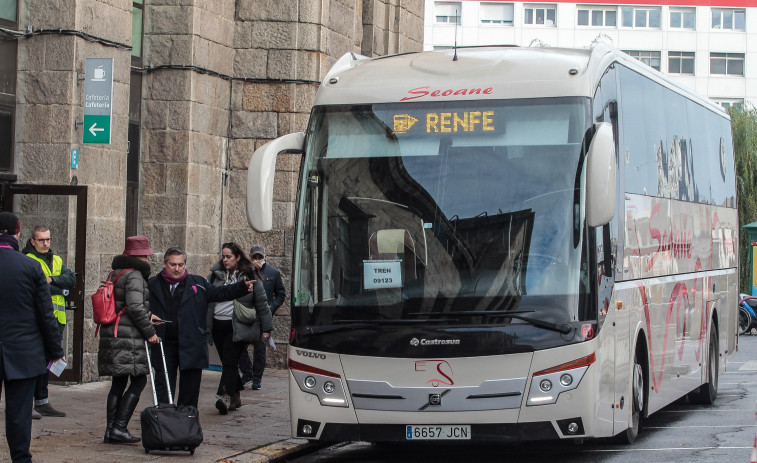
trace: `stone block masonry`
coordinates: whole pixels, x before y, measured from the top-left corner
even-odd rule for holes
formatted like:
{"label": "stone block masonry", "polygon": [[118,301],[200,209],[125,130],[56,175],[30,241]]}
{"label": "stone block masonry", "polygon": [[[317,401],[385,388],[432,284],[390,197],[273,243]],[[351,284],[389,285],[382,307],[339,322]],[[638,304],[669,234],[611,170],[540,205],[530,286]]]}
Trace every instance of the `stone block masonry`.
{"label": "stone block masonry", "polygon": [[[244,205],[246,170],[252,151],[280,135],[305,130],[318,86],[331,65],[346,52],[375,56],[422,50],[423,6],[422,0],[152,0],[144,3],[142,57],[132,57],[130,50],[71,35],[49,34],[18,40],[14,146],[14,170],[22,183],[69,185],[75,175],[79,185],[88,185],[87,250],[83,292],[90,295],[107,273],[113,256],[122,253],[126,227],[127,183],[137,202],[136,231],[149,237],[157,255],[151,258],[153,274],[162,268],[162,253],[169,245],[181,245],[189,254],[189,271],[205,276],[219,256],[221,242],[236,240],[244,249],[261,242],[269,251],[269,260],[282,270],[286,288],[290,288],[293,233],[300,155],[286,154],[277,159],[273,231],[262,235],[247,227]],[[76,30],[122,45],[132,44],[132,2],[121,0],[70,0],[64,9],[47,0],[19,1],[18,28]],[[86,58],[114,58],[112,138],[111,145],[83,145],[81,121],[84,107],[83,83],[79,80]],[[289,297],[277,316],[274,337],[281,348],[269,360],[273,366],[284,367],[289,321]],[[96,380],[97,342],[84,342],[82,356],[83,380]],[[134,146],[128,139],[130,129],[138,131],[138,170],[136,178],[128,178],[127,151]],[[85,297],[83,338],[92,339],[91,306]],[[79,150],[79,169],[71,169],[71,149]],[[129,112],[130,101],[141,95],[136,115]],[[75,238],[63,231],[55,240],[66,241]],[[68,216],[71,206],[65,203],[57,213]]]}

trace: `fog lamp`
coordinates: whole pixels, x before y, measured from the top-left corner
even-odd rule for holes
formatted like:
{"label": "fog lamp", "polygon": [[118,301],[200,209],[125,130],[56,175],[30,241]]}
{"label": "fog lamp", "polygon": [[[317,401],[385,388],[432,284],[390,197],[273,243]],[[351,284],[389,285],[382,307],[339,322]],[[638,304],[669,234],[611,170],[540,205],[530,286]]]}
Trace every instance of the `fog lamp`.
{"label": "fog lamp", "polygon": [[543,379],[539,384],[540,389],[544,392],[549,392],[552,388],[552,382],[547,379]]}

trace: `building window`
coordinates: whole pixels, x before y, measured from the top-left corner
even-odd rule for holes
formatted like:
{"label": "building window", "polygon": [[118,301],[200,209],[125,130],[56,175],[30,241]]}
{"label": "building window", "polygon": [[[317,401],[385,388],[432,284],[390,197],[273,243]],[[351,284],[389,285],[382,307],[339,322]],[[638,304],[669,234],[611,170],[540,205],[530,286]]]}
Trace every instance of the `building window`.
{"label": "building window", "polygon": [[670,8],[670,29],[680,29],[695,30],[696,26],[696,12],[695,8]]}
{"label": "building window", "polygon": [[436,2],[434,7],[435,19],[436,23],[451,24],[461,24],[460,18],[461,6],[461,2]]}
{"label": "building window", "polygon": [[617,8],[613,7],[597,7],[582,5],[578,6],[577,25],[580,26],[605,27],[617,27]]}
{"label": "building window", "polygon": [[726,30],[745,31],[745,9],[712,9],[712,28]]}
{"label": "building window", "polygon": [[17,0],[2,0],[0,3],[0,24],[11,24],[15,25],[17,21]]}
{"label": "building window", "polygon": [[745,55],[742,53],[710,53],[710,73],[718,75],[731,75],[744,76],[744,65]]}
{"label": "building window", "polygon": [[13,109],[0,105],[0,172],[5,171],[11,171],[13,166],[12,160],[13,158]]}
{"label": "building window", "polygon": [[131,55],[135,58],[141,58],[142,56],[143,19],[144,4],[144,0],[133,0],[132,9],[132,48]]}
{"label": "building window", "polygon": [[668,73],[675,74],[694,75],[695,53],[693,52],[678,52],[670,51],[668,54],[669,61],[668,66]]}
{"label": "building window", "polygon": [[622,26],[625,27],[639,28],[660,29],[661,27],[661,7],[621,7]]}
{"label": "building window", "polygon": [[625,53],[651,67],[659,71],[661,68],[661,51],[644,51],[624,50]]}
{"label": "building window", "polygon": [[[14,126],[16,103],[17,51],[17,40],[0,40],[0,172],[11,172],[14,167]],[[0,0],[0,26],[16,29],[18,10],[16,0]]]}
{"label": "building window", "polygon": [[556,26],[556,5],[543,5],[525,5],[524,12],[524,24],[535,25]]}
{"label": "building window", "polygon": [[720,105],[727,110],[732,107],[738,109],[743,109],[744,105],[744,99],[738,98],[712,98],[713,101]]}
{"label": "building window", "polygon": [[13,170],[13,160],[14,144],[13,137],[14,127],[13,122],[16,109],[16,55],[19,43],[14,40],[0,40],[0,172],[7,172]]}
{"label": "building window", "polygon": [[510,3],[482,3],[480,5],[480,20],[481,24],[492,24],[513,25],[514,11],[514,5]]}

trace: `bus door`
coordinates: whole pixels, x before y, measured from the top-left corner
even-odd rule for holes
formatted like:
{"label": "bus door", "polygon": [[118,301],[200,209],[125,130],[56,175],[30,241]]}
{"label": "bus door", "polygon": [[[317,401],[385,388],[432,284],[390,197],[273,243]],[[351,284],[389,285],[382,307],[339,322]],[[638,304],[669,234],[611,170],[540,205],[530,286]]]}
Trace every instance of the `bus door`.
{"label": "bus door", "polygon": [[32,229],[37,225],[43,225],[51,230],[51,248],[55,254],[61,256],[64,265],[76,274],[76,284],[66,297],[66,326],[62,338],[62,343],[68,364],[60,377],[50,376],[50,380],[68,382],[80,382],[82,378],[83,339],[85,262],[86,252],[87,186],[13,184],[5,184],[0,191],[0,210],[11,211],[20,217],[22,226],[20,240],[20,249],[23,249],[31,237]]}
{"label": "bus door", "polygon": [[[623,167],[624,151],[619,128],[619,105],[622,104],[618,90],[619,85],[616,65],[611,65],[605,72],[595,94],[593,111],[594,123],[609,122],[612,126],[615,143],[616,163],[616,204],[614,217],[610,223],[602,227],[595,228],[597,279],[597,290],[599,370],[598,388],[599,395],[596,407],[597,425],[597,432],[601,435],[609,433],[615,434],[626,428],[628,397],[624,397],[627,382],[629,378],[628,353],[630,316],[627,309],[617,303],[622,301],[617,283],[624,281],[623,256],[623,245],[625,238],[625,204]],[[623,401],[623,409],[617,406]]]}

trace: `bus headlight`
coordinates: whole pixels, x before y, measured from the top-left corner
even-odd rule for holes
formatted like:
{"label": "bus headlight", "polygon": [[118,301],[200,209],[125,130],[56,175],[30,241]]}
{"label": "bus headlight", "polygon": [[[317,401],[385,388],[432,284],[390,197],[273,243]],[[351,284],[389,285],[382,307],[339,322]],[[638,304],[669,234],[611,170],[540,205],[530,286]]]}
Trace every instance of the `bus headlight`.
{"label": "bus headlight", "polygon": [[597,356],[593,353],[585,357],[550,368],[536,372],[533,374],[527,402],[527,406],[535,406],[556,403],[560,393],[575,389],[577,388],[581,380],[591,364],[595,362]]}
{"label": "bus headlight", "polygon": [[341,377],[339,374],[291,360],[289,360],[288,364],[290,371],[294,378],[300,390],[306,393],[317,396],[321,405],[327,406],[344,407],[349,406]]}

